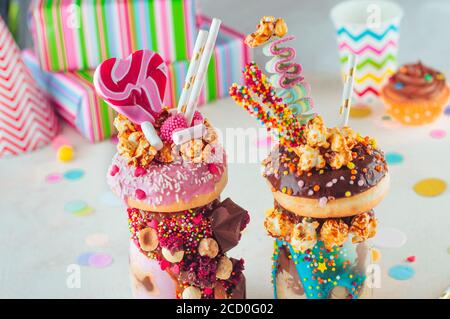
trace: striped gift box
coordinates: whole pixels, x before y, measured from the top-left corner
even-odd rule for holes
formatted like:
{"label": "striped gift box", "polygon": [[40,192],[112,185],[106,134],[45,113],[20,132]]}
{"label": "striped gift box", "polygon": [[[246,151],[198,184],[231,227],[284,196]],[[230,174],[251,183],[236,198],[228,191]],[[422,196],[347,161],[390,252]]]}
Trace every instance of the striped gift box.
{"label": "striped gift box", "polygon": [[[31,51],[27,50],[23,52],[23,59],[32,71],[34,77],[39,84],[46,89],[60,115],[75,127],[91,142],[97,142],[112,136],[115,132],[112,122],[115,115],[111,108],[109,108],[103,100],[97,97],[92,82],[93,71],[84,71],[60,73],[43,72],[40,68],[37,60]],[[241,77],[243,66],[251,60],[249,48],[243,42],[244,36],[225,26],[222,26],[217,42],[213,57],[208,69],[205,85],[200,96],[199,105],[227,96],[229,87],[235,82],[242,82]],[[178,99],[181,93],[189,62],[185,60],[168,64],[169,75],[168,85],[164,102],[166,106],[176,107]],[[198,21],[202,28],[207,29],[211,19],[199,16]]]}
{"label": "striped gift box", "polygon": [[48,71],[74,71],[90,69],[94,69],[104,60],[111,57],[125,57],[137,50],[146,48],[159,52],[166,62],[170,62],[189,59],[189,55],[192,50],[197,32],[195,17],[196,13],[196,0],[61,0],[57,1],[49,0],[34,0],[31,7],[31,31],[33,36],[36,54],[40,62],[41,68]]}

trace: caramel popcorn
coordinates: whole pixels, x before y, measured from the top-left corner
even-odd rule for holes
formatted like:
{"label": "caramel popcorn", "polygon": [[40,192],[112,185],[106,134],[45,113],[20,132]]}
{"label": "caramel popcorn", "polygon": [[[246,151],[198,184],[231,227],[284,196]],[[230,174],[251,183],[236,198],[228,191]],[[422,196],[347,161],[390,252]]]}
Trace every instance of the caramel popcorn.
{"label": "caramel popcorn", "polygon": [[333,169],[339,169],[352,161],[352,149],[356,144],[358,140],[357,134],[350,127],[336,128],[326,128],[321,117],[316,115],[307,125],[304,132],[306,141],[306,144],[294,148],[295,153],[299,156],[298,168],[302,171],[308,171],[314,168],[319,169],[324,168],[327,164]]}
{"label": "caramel popcorn", "polygon": [[260,21],[257,27],[258,29],[254,32],[246,37],[245,42],[247,45],[253,48],[263,44],[269,41],[272,36],[277,36],[281,38],[286,34],[288,29],[284,19],[280,18],[276,19],[272,16],[264,16]]}
{"label": "caramel popcorn", "polygon": [[377,221],[373,214],[367,212],[358,215],[353,218],[352,223],[350,229],[350,234],[352,234],[352,243],[359,243],[363,242],[368,239],[374,237],[376,234]]}
{"label": "caramel popcorn", "polygon": [[289,219],[289,218],[276,209],[270,209],[267,213],[264,223],[265,228],[272,237],[281,238],[286,238],[291,232],[293,227],[293,223]]}
{"label": "caramel popcorn", "polygon": [[202,137],[202,138],[206,143],[211,144],[216,144],[218,139],[218,135],[216,131],[206,119],[204,119],[204,124],[206,128],[206,131]]}
{"label": "caramel popcorn", "polygon": [[316,230],[320,224],[316,221],[310,221],[306,218],[304,218],[301,223],[296,224],[293,228],[291,235],[290,242],[294,250],[298,252],[304,252],[309,249],[312,249],[315,245],[317,241],[317,235]]}
{"label": "caramel popcorn", "polygon": [[173,162],[175,157],[172,150],[172,146],[170,144],[166,143],[165,143],[162,149],[157,153],[155,157],[159,162],[164,163],[169,163]]}
{"label": "caramel popcorn", "polygon": [[298,165],[302,171],[308,171],[314,168],[319,169],[325,167],[326,163],[325,159],[320,153],[320,149],[313,148],[307,145],[300,145],[296,150],[296,154],[300,157]]}
{"label": "caramel popcorn", "polygon": [[340,246],[344,244],[348,237],[349,228],[342,219],[329,219],[324,222],[320,231],[321,239],[324,243],[325,248],[329,250],[336,246]]}
{"label": "caramel popcorn", "polygon": [[200,139],[193,139],[181,145],[180,150],[182,156],[185,161],[191,161],[195,163],[199,163],[202,161],[203,141]]}

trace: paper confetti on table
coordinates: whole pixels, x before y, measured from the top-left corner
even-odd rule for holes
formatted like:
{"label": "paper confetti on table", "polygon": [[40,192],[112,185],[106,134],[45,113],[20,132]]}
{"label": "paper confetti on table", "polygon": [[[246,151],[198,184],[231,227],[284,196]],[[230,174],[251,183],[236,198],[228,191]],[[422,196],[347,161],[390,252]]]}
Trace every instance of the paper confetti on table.
{"label": "paper confetti on table", "polygon": [[113,262],[113,258],[109,255],[104,253],[98,253],[89,257],[88,264],[89,262],[89,266],[97,268],[103,268],[108,266]]}
{"label": "paper confetti on table", "polygon": [[82,217],[87,216],[93,213],[94,209],[92,207],[88,206],[83,209],[73,213],[73,215],[77,216],[78,217]]}
{"label": "paper confetti on table", "polygon": [[93,212],[93,208],[89,206],[88,205],[87,203],[81,200],[74,200],[65,204],[64,208],[66,212],[68,212],[78,217],[81,217],[89,215]]}
{"label": "paper confetti on table", "polygon": [[430,132],[430,136],[435,139],[440,139],[444,138],[447,134],[445,130],[441,129],[435,129]]}
{"label": "paper confetti on table", "polygon": [[367,107],[352,107],[350,110],[350,114],[349,114],[351,118],[364,118],[369,116],[373,113],[372,112],[371,108]]}
{"label": "paper confetti on table", "polygon": [[372,248],[371,251],[371,258],[373,263],[377,263],[381,258],[381,254],[380,250],[376,249],[377,248]]}
{"label": "paper confetti on table", "polygon": [[108,235],[103,233],[93,233],[95,234],[88,235],[85,239],[86,244],[89,246],[96,247],[100,247],[104,246],[108,243],[109,239]]}
{"label": "paper confetti on table", "polygon": [[76,260],[76,263],[81,266],[89,266],[89,258],[94,255],[96,254],[92,252],[85,252],[78,256]]}
{"label": "paper confetti on table", "polygon": [[388,152],[385,157],[388,164],[390,165],[394,165],[402,163],[404,159],[403,155],[399,154],[401,153],[393,152]]}
{"label": "paper confetti on table", "polygon": [[445,108],[444,113],[445,115],[450,116],[450,105],[449,105]]}
{"label": "paper confetti on table", "polygon": [[398,229],[392,228],[386,228],[380,227],[376,235],[373,239],[372,242],[374,246],[388,248],[398,248],[402,246],[406,243],[407,239],[406,235]]}
{"label": "paper confetti on table", "polygon": [[397,265],[390,268],[388,273],[391,278],[398,280],[406,280],[410,279],[414,276],[415,272],[415,270],[409,266],[405,265]]}
{"label": "paper confetti on table", "polygon": [[61,181],[63,177],[60,173],[51,173],[47,175],[45,179],[47,183],[57,183]]}
{"label": "paper confetti on table", "polygon": [[406,261],[412,263],[416,261],[416,256],[408,256],[406,259]]}
{"label": "paper confetti on table", "polygon": [[423,179],[416,183],[413,187],[414,191],[419,195],[427,197],[432,197],[437,196],[441,194],[445,191],[447,186],[445,181],[437,178],[426,178],[428,179]]}
{"label": "paper confetti on table", "polygon": [[72,181],[77,180],[84,176],[84,171],[81,169],[73,169],[66,171],[64,174],[64,178]]}

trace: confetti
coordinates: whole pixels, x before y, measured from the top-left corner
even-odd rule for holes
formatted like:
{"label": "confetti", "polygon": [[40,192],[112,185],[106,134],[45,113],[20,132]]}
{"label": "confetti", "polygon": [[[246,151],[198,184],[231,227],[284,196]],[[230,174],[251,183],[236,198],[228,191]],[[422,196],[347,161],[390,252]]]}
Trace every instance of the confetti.
{"label": "confetti", "polygon": [[81,169],[73,169],[66,171],[64,174],[64,178],[68,180],[77,180],[84,176],[84,171]]}
{"label": "confetti", "polygon": [[427,197],[432,197],[437,196],[441,194],[445,191],[447,186],[445,181],[442,180],[437,178],[426,178],[428,179],[423,179],[416,183],[413,188],[415,192],[419,195]]}
{"label": "confetti", "polygon": [[65,204],[64,208],[66,212],[72,213],[76,213],[83,210],[88,207],[87,203],[81,200],[73,200],[75,201],[71,201]]}
{"label": "confetti", "polygon": [[271,137],[269,136],[266,137],[260,138],[259,137],[256,141],[257,147],[266,148],[270,148],[272,141]]}
{"label": "confetti", "polygon": [[430,132],[430,136],[435,139],[441,139],[445,137],[447,133],[446,132],[445,130],[439,129],[435,129]]}
{"label": "confetti", "polygon": [[373,113],[372,112],[371,108],[367,107],[352,107],[350,110],[350,117],[353,118],[364,118],[369,116]]}
{"label": "confetti", "polygon": [[397,265],[390,268],[388,273],[391,278],[398,280],[406,280],[410,279],[414,276],[415,272],[414,269],[409,266],[405,265]]}
{"label": "confetti", "polygon": [[98,254],[94,254],[89,257],[88,262],[89,266],[96,268],[104,268],[108,266],[113,262],[113,258],[109,255],[104,253],[96,253]]}
{"label": "confetti", "polygon": [[399,164],[403,162],[404,158],[400,153],[392,152],[388,152],[385,157],[388,164],[393,165]]}
{"label": "confetti", "polygon": [[93,233],[95,234],[88,235],[85,239],[85,241],[88,246],[97,247],[105,246],[108,243],[109,239],[108,235],[107,235],[103,233]]}
{"label": "confetti", "polygon": [[89,266],[89,260],[91,256],[95,255],[95,253],[91,252],[85,252],[78,256],[76,260],[76,263],[81,266]]}
{"label": "confetti", "polygon": [[449,105],[445,108],[444,113],[445,115],[450,116],[450,105]]}
{"label": "confetti", "polygon": [[47,183],[56,183],[61,181],[63,177],[60,173],[51,173],[47,175],[45,179]]}
{"label": "confetti", "polygon": [[123,202],[116,196],[110,191],[107,191],[100,196],[100,201],[101,203],[111,207],[119,207],[123,206]]}
{"label": "confetti", "polygon": [[372,242],[374,246],[388,248],[398,248],[402,246],[406,243],[407,239],[406,235],[401,231],[394,228],[380,228],[377,233],[377,235],[373,238]]}
{"label": "confetti", "polygon": [[416,261],[416,256],[408,256],[406,259],[406,261],[412,263]]}
{"label": "confetti", "polygon": [[93,208],[88,206],[83,209],[73,213],[73,215],[77,216],[78,217],[82,217],[87,216],[93,213],[94,209]]}
{"label": "confetti", "polygon": [[377,263],[381,258],[381,253],[378,249],[374,248],[372,248],[371,251],[371,258],[373,263]]}

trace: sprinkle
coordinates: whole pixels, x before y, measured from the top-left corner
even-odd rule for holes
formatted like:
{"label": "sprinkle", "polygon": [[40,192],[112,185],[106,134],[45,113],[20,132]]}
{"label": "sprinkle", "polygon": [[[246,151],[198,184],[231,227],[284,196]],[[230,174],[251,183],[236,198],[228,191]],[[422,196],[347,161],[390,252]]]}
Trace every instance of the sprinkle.
{"label": "sprinkle", "polygon": [[320,190],[320,186],[316,184],[315,186],[314,184],[313,190],[316,192]]}
{"label": "sprinkle", "polygon": [[143,190],[139,189],[136,189],[135,194],[135,195],[138,200],[142,200],[146,198],[146,194]]}
{"label": "sprinkle", "polygon": [[287,189],[286,187],[283,187],[282,190],[283,193],[286,193]]}
{"label": "sprinkle", "polygon": [[404,88],[404,84],[401,82],[396,82],[394,86],[396,88],[394,89],[400,90]]}
{"label": "sprinkle", "polygon": [[365,182],[364,183],[364,179],[363,181],[362,179],[358,181],[358,186],[363,186]]}
{"label": "sprinkle", "polygon": [[321,197],[319,200],[319,206],[321,207],[325,207],[327,203],[328,199],[327,201],[327,197]]}
{"label": "sprinkle", "polygon": [[347,165],[347,169],[348,167],[351,171],[352,170],[355,168],[355,164],[353,162],[349,162]]}
{"label": "sprinkle", "polygon": [[432,81],[433,77],[432,75],[427,73],[424,77],[425,81],[430,82]]}
{"label": "sprinkle", "polygon": [[[116,165],[112,165],[110,172],[111,177],[112,176],[115,176],[119,171],[119,167]],[[136,172],[135,175],[136,177]]]}
{"label": "sprinkle", "polygon": [[346,197],[350,197],[351,196],[351,192],[350,191],[346,191],[345,194]]}
{"label": "sprinkle", "polygon": [[[136,168],[134,174],[135,177],[139,177],[144,175],[146,173],[146,169],[142,167],[141,168],[140,166]],[[112,176],[114,176],[113,174]]]}
{"label": "sprinkle", "polygon": [[298,183],[298,185],[300,189],[303,188],[304,184],[304,181],[303,180],[299,180]]}
{"label": "sprinkle", "polygon": [[326,185],[326,187],[332,187],[333,185],[333,183],[332,182],[328,182]]}
{"label": "sprinkle", "polygon": [[309,196],[311,196],[315,193],[311,190],[309,190],[308,193]]}
{"label": "sprinkle", "polygon": [[336,184],[338,180],[335,178],[331,180],[333,181],[332,182],[335,184]]}

